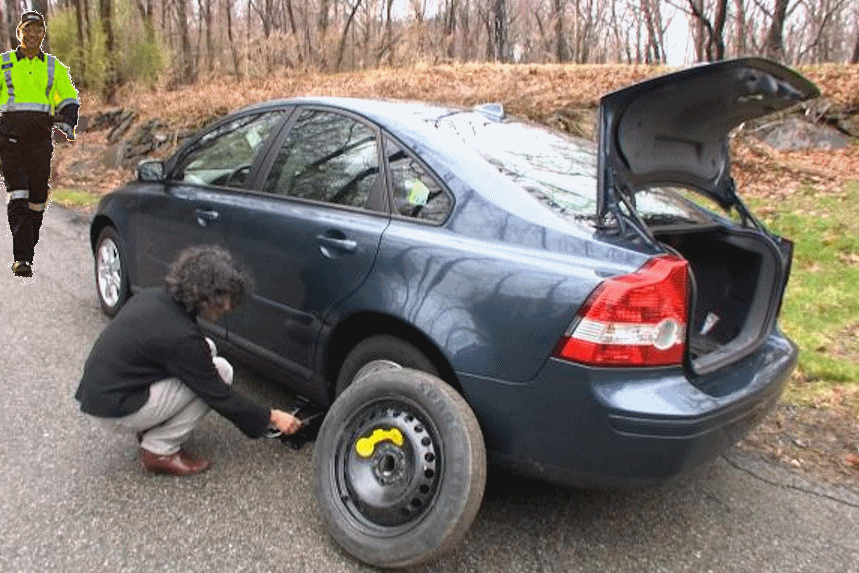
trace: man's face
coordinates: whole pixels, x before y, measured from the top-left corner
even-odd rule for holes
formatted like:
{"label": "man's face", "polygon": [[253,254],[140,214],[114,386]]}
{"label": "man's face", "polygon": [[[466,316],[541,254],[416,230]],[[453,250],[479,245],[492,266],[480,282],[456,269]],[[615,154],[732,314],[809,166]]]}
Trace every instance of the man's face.
{"label": "man's face", "polygon": [[216,297],[213,301],[203,305],[200,311],[200,313],[205,320],[212,322],[216,322],[221,319],[224,315],[232,309],[232,302],[228,294]]}
{"label": "man's face", "polygon": [[30,22],[23,27],[21,35],[21,41],[23,46],[27,49],[35,49],[39,48],[45,35],[45,28],[40,22]]}

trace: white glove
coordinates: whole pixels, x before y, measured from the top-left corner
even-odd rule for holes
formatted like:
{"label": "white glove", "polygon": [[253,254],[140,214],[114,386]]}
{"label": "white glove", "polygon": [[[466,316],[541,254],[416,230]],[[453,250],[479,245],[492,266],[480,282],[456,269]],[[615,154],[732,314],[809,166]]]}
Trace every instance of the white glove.
{"label": "white glove", "polygon": [[75,128],[67,123],[63,122],[59,122],[55,124],[56,128],[60,130],[66,137],[68,141],[75,141]]}

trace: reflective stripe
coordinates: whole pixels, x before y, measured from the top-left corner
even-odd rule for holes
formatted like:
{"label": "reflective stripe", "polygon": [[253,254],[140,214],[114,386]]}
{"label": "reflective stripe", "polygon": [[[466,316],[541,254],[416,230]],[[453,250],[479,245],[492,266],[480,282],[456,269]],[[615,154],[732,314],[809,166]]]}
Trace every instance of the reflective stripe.
{"label": "reflective stripe", "polygon": [[48,113],[50,112],[50,108],[48,104],[30,103],[7,103],[0,106],[0,112],[13,111],[38,111]]}
{"label": "reflective stripe", "polygon": [[7,194],[8,196],[7,201],[10,201],[18,199],[29,199],[29,190],[15,190],[13,191],[8,191]]}
{"label": "reflective stripe", "polygon": [[45,210],[46,206],[46,202],[42,203],[35,203],[29,202],[28,206],[31,211],[42,212]]}
{"label": "reflective stripe", "polygon": [[53,87],[54,81],[55,63],[56,59],[52,56],[48,55],[47,58],[47,73],[48,79],[45,94],[46,99],[50,102],[50,93]]}
{"label": "reflective stripe", "polygon": [[[5,68],[4,72],[6,87],[7,85],[8,99],[6,105],[14,103],[15,97],[11,71],[11,67],[6,65],[11,64],[11,53],[7,52],[2,54],[2,62]],[[1,112],[6,110],[0,110]]]}
{"label": "reflective stripe", "polygon": [[80,105],[79,100],[76,98],[66,98],[58,103],[56,107],[57,111],[61,110],[65,105],[72,104],[72,103]]}

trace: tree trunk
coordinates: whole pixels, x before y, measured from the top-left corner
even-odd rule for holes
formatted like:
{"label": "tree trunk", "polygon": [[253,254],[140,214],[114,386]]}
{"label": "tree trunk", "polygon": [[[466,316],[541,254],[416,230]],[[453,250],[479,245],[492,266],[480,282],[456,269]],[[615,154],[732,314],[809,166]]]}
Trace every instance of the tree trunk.
{"label": "tree trunk", "polygon": [[386,0],[385,23],[385,27],[383,44],[380,50],[379,61],[381,63],[383,55],[387,57],[387,65],[392,67],[394,59],[393,33],[392,12],[393,0]]}
{"label": "tree trunk", "polygon": [[292,0],[286,0],[286,6],[288,21],[294,42],[296,46],[296,54],[298,63],[302,64],[304,60],[303,52],[298,40],[298,33]]}
{"label": "tree trunk", "polygon": [[5,6],[6,29],[8,32],[10,49],[16,49],[19,44],[16,33],[16,27],[20,20],[20,16],[21,12],[18,6],[18,2],[15,0],[6,0]]}
{"label": "tree trunk", "polygon": [[850,62],[852,64],[859,64],[859,31],[857,31],[857,36],[855,42],[852,56]]}
{"label": "tree trunk", "polygon": [[713,33],[710,40],[711,50],[715,61],[723,60],[725,55],[724,35],[724,31],[727,15],[727,0],[718,0],[716,8],[716,12],[713,29]]}
{"label": "tree trunk", "polygon": [[507,42],[507,24],[506,19],[507,15],[506,4],[506,0],[494,0],[492,35],[493,59],[497,62],[506,62]]}
{"label": "tree trunk", "polygon": [[233,34],[232,15],[232,4],[231,0],[224,0],[225,4],[225,10],[227,29],[228,41],[230,45],[234,65],[235,73],[237,78],[241,77],[239,58],[236,45]]}
{"label": "tree trunk", "polygon": [[204,0],[203,9],[203,16],[205,17],[206,31],[207,64],[207,69],[211,72],[214,68],[214,50],[212,28],[213,24],[212,19],[212,0]]}
{"label": "tree trunk", "polygon": [[340,39],[335,67],[335,71],[339,72],[345,50],[345,47],[348,33],[357,11],[361,4],[361,0],[356,0],[356,4],[352,7],[346,22]]}
{"label": "tree trunk", "polygon": [[193,66],[187,14],[186,0],[176,0],[177,14],[177,20],[181,40],[182,60],[181,58],[182,66],[180,71],[181,77],[180,82],[189,84],[194,82],[193,71]]}
{"label": "tree trunk", "polygon": [[[720,37],[716,39],[717,33],[713,25],[704,12],[704,8],[703,1],[689,0],[690,9],[697,25],[700,36],[696,40],[696,48],[699,61],[706,58],[706,61],[715,61],[718,50],[717,46],[721,43],[723,52],[723,42]],[[719,0],[720,5],[724,4],[727,0]]]}
{"label": "tree trunk", "polygon": [[552,14],[554,26],[555,38],[555,55],[558,63],[569,61],[570,51],[566,40],[564,15],[565,5],[564,0],[552,0]]}
{"label": "tree trunk", "polygon": [[[444,23],[443,30],[445,45],[445,54],[448,60],[452,60],[455,58],[456,32],[456,15],[458,7],[457,0],[448,0],[444,14]],[[388,5],[391,6],[391,0],[388,0]]]}
{"label": "tree trunk", "polygon": [[115,68],[115,55],[114,50],[115,46],[112,23],[112,0],[99,0],[99,18],[100,24],[105,36],[104,45],[105,49],[106,65],[105,83],[103,88],[105,101],[113,105],[115,98],[115,93],[120,81]]}
{"label": "tree trunk", "polygon": [[99,0],[99,11],[100,21],[105,37],[105,48],[109,59],[112,58],[114,50],[114,37],[112,25],[112,0]]}
{"label": "tree trunk", "polygon": [[775,9],[773,13],[772,21],[764,45],[764,53],[766,57],[779,61],[784,61],[783,31],[788,5],[788,0],[775,0]]}
{"label": "tree trunk", "polygon": [[742,56],[746,54],[747,50],[746,38],[747,34],[747,23],[745,11],[744,0],[735,0],[735,8],[736,14],[735,18],[736,22],[735,56]]}
{"label": "tree trunk", "polygon": [[74,0],[76,15],[76,23],[78,43],[77,49],[80,56],[80,60],[79,64],[80,68],[78,71],[82,79],[86,79],[86,73],[87,55],[85,50],[86,42],[84,32],[83,11],[87,8],[83,4],[83,0]]}
{"label": "tree trunk", "polygon": [[[155,29],[153,20],[154,12],[152,0],[136,0],[136,4],[142,20],[144,28],[147,43],[154,44],[155,38]],[[79,3],[79,0],[75,1]]]}
{"label": "tree trunk", "polygon": [[[42,14],[45,19],[46,26],[48,26],[49,15],[48,12],[48,0],[32,0],[32,9]],[[44,39],[42,44],[42,48],[46,53],[50,53],[49,37],[46,35]]]}

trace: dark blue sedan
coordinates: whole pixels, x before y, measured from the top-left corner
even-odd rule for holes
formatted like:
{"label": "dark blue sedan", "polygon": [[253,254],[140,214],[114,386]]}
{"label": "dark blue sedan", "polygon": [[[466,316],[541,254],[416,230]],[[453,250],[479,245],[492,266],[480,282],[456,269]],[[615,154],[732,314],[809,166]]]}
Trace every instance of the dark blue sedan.
{"label": "dark blue sedan", "polygon": [[574,486],[640,486],[658,484],[718,455],[750,430],[775,405],[796,362],[797,349],[775,326],[791,262],[791,242],[771,234],[739,199],[730,170],[728,135],[739,124],[819,95],[815,86],[789,69],[765,60],[748,58],[692,68],[636,84],[601,99],[598,145],[508,116],[499,104],[460,109],[413,103],[326,98],[289,99],[249,106],[211,125],[165,162],[142,162],[137,180],[103,198],[91,226],[97,289],[104,311],[112,316],[137,289],[161,284],[169,262],[184,247],[207,242],[223,245],[243,259],[257,284],[251,300],[216,324],[201,323],[223,348],[328,410],[315,444],[316,494],[331,536],[358,559],[387,568],[427,562],[455,544],[468,528],[482,500],[487,457],[518,472]]}

